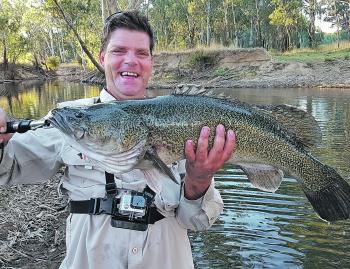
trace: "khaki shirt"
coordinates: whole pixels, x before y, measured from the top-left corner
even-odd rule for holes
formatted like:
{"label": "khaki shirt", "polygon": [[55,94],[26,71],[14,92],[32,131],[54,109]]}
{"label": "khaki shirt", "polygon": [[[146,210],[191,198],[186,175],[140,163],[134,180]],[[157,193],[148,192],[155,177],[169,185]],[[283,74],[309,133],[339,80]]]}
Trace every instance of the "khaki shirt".
{"label": "khaki shirt", "polygon": [[[111,217],[107,215],[71,214],[67,217],[66,235],[66,256],[59,269],[122,269],[126,268],[133,269],[139,268],[162,269],[194,268],[190,244],[187,234],[187,229],[196,230],[206,230],[214,223],[223,209],[223,204],[220,194],[214,187],[214,181],[204,196],[197,200],[187,200],[183,195],[183,190],[166,176],[155,169],[147,170],[134,170],[115,177],[117,187],[142,191],[147,184],[156,192],[155,203],[158,210],[166,217],[152,225],[145,231],[138,231],[111,227]],[[15,134],[5,147],[3,160],[0,166],[0,184],[40,183],[55,175],[60,167],[65,166],[65,172],[60,184],[62,190],[68,194],[71,200],[86,200],[105,196],[105,173],[97,167],[91,167],[87,161],[81,158],[78,152],[67,144],[59,131],[53,129],[40,129],[22,134]],[[59,106],[72,106],[96,103],[97,97],[61,103]],[[180,182],[180,173],[184,173],[184,160],[170,166],[176,177]],[[100,95],[101,103],[115,99],[103,89]]]}

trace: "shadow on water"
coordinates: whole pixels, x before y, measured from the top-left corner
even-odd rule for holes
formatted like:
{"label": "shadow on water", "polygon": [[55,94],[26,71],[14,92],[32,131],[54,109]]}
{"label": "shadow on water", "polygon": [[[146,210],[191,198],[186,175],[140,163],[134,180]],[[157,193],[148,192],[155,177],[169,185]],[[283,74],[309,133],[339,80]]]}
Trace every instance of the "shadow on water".
{"label": "shadow on water", "polygon": [[[339,222],[331,225],[319,219],[294,179],[286,177],[277,193],[268,193],[253,188],[242,171],[232,166],[227,166],[215,176],[217,186],[225,203],[225,210],[209,232],[191,232],[190,235],[196,268],[296,268],[350,268],[350,221]],[[229,95],[249,103],[264,104],[288,104],[306,110],[314,116],[320,125],[322,132],[322,144],[312,151],[321,161],[332,166],[345,178],[349,178],[350,172],[349,162],[350,158],[350,90],[338,89],[218,89]],[[93,86],[55,81],[24,84],[0,84],[0,106],[16,117],[31,118],[39,118],[43,116],[59,102],[98,95],[99,87]],[[148,92],[150,96],[169,94],[169,90],[153,90]]]}

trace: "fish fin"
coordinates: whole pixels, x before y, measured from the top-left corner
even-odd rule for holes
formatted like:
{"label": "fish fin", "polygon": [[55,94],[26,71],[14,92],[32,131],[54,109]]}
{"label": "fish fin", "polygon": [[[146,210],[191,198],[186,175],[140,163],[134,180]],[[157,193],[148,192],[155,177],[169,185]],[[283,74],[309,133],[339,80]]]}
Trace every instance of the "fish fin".
{"label": "fish fin", "polygon": [[179,183],[174,175],[172,171],[160,158],[157,153],[154,149],[151,148],[147,150],[144,156],[144,159],[152,161],[153,165],[159,170],[165,174],[169,176],[172,181],[179,185]]}
{"label": "fish fin", "polygon": [[263,113],[268,115],[273,118],[279,123],[290,133],[294,136],[298,143],[306,147],[313,147],[320,144],[322,139],[322,134],[319,125],[313,116],[309,113],[305,111],[292,106],[284,105],[257,105],[256,108]]}
{"label": "fish fin", "polygon": [[178,84],[172,92],[171,95],[175,95],[198,96],[206,96],[214,98],[228,100],[242,103],[237,99],[233,97],[225,95],[224,93],[218,93],[208,89],[205,89],[203,86],[194,84]]}
{"label": "fish fin", "polygon": [[244,171],[248,178],[251,182],[253,186],[259,189],[270,192],[275,192],[279,187],[282,181],[283,177],[283,171],[274,167],[269,165],[248,163],[239,163],[238,166]]}
{"label": "fish fin", "polygon": [[350,187],[348,183],[343,179],[340,176],[333,180],[331,185],[318,191],[314,191],[307,188],[303,185],[303,190],[306,196],[316,212],[320,217],[320,218],[329,222],[333,222],[339,220],[344,220],[349,218],[350,214]]}
{"label": "fish fin", "polygon": [[[84,151],[84,148],[80,147],[80,152],[87,156],[88,161],[91,165],[99,167],[105,171],[118,175],[128,172],[135,168],[140,161],[141,157],[145,151],[145,145],[148,140],[142,140],[132,148],[130,150],[119,153],[116,153],[105,155],[101,153],[97,150],[93,151]],[[79,146],[77,149],[79,150]]]}

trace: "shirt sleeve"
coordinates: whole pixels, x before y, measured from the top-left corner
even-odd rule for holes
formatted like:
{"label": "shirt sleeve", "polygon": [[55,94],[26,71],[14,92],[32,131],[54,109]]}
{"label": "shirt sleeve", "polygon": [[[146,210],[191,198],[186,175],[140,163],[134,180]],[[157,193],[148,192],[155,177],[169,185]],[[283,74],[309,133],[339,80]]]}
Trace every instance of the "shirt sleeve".
{"label": "shirt sleeve", "polygon": [[64,141],[61,135],[56,129],[52,128],[53,129],[40,129],[33,131],[29,131],[23,134],[16,134],[12,137],[4,148],[2,163],[0,163],[0,185],[11,184],[39,183],[44,181],[55,175],[62,165],[60,154]]}
{"label": "shirt sleeve", "polygon": [[[215,187],[214,178],[210,186],[204,195],[200,198],[196,200],[189,200],[184,197],[184,185],[182,185],[181,194],[178,208],[177,209],[177,218],[180,225],[187,229],[197,231],[201,231],[209,229],[223,211],[223,201],[219,192]],[[181,169],[179,172],[182,173]],[[181,167],[181,165],[178,166]]]}

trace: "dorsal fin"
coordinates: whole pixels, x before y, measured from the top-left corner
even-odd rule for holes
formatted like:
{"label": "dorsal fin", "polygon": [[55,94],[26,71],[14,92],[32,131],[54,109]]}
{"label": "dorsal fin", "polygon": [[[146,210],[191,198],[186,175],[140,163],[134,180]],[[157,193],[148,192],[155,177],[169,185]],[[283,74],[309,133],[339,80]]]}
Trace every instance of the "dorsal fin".
{"label": "dorsal fin", "polygon": [[239,102],[238,99],[228,96],[223,93],[217,93],[211,90],[207,89],[200,85],[192,84],[180,84],[175,87],[175,88],[171,94],[174,95],[198,96],[206,96],[214,98],[228,100],[232,101]]}
{"label": "dorsal fin", "polygon": [[230,102],[234,105],[237,104],[252,112],[256,112],[267,119],[269,121],[274,120],[276,128],[283,132],[289,140],[302,148],[316,146],[321,140],[321,132],[319,126],[314,118],[308,113],[300,109],[291,106],[283,105],[254,105],[243,102],[233,97],[221,93],[217,93],[211,90],[205,89],[203,86],[194,84],[180,84],[173,90],[172,95],[189,96],[205,96]]}
{"label": "dorsal fin", "polygon": [[312,147],[320,144],[322,136],[320,127],[315,119],[312,115],[305,111],[292,106],[284,105],[256,105],[257,109],[273,118],[292,134],[295,134],[296,139],[301,142],[304,146],[308,147]]}

